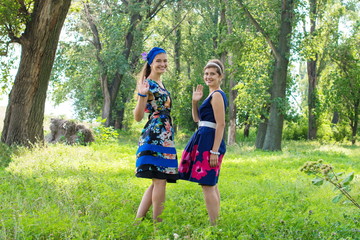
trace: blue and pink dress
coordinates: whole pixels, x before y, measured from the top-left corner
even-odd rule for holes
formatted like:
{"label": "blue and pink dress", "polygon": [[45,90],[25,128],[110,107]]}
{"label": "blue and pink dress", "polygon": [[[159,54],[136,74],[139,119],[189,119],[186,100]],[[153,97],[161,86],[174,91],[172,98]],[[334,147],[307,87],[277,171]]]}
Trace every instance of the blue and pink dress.
{"label": "blue and pink dress", "polygon": [[[210,159],[210,151],[213,146],[215,135],[215,128],[201,125],[191,138],[182,154],[179,170],[179,178],[185,180],[196,182],[202,185],[208,185],[212,186],[217,184],[219,176],[222,160],[226,151],[226,146],[223,140],[222,141],[219,148],[220,155],[218,159],[218,165],[215,167],[210,167],[209,161]],[[212,95],[215,91],[221,93],[224,101],[225,109],[227,105],[227,99],[225,93],[220,90],[215,90],[210,96],[205,99],[199,109],[199,115],[200,121],[205,121],[213,123],[216,123],[213,110],[211,103]]]}

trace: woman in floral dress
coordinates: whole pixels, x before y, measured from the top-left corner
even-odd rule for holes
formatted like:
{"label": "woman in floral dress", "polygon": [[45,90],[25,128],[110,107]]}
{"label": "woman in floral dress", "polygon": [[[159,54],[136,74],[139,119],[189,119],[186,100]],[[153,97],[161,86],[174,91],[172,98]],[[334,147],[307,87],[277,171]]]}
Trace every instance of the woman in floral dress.
{"label": "woman in floral dress", "polygon": [[223,136],[225,125],[225,109],[227,105],[227,99],[225,93],[221,90],[220,86],[224,73],[224,66],[220,60],[215,59],[209,61],[204,68],[204,79],[205,83],[209,88],[209,96],[203,101],[202,105],[198,108],[198,103],[203,95],[203,85],[198,85],[194,90],[192,98],[192,112],[193,120],[199,124],[199,128],[194,134],[188,143],[183,152],[179,169],[179,175],[181,179],[199,183],[202,187],[207,208],[211,224],[215,225],[219,214],[220,206],[220,194],[217,186],[222,160],[226,150],[225,144],[223,140]]}
{"label": "woman in floral dress", "polygon": [[136,165],[136,176],[142,178],[148,178],[152,179],[152,183],[149,188],[145,191],[137,212],[136,219],[143,219],[152,205],[153,207],[153,220],[159,222],[163,220],[159,217],[164,207],[166,182],[175,182],[178,178],[178,165],[176,151],[174,144],[174,132],[170,115],[171,107],[171,101],[170,94],[166,89],[161,80],[161,75],[167,70],[167,55],[164,49],[155,47],[147,54],[146,58],[147,62],[140,74],[140,78],[137,86],[138,94],[138,98],[134,113],[134,117],[136,121],[142,121],[145,112],[149,113],[148,120],[141,134],[138,145]]}

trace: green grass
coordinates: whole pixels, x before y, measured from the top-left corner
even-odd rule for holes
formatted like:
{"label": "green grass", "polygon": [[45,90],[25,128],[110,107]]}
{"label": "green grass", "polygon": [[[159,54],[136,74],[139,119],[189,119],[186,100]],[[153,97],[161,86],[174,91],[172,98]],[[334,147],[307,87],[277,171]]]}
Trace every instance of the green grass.
{"label": "green grass", "polygon": [[[317,188],[311,184],[312,177],[298,171],[306,161],[322,159],[335,167],[335,171],[356,172],[356,177],[351,194],[359,202],[360,147],[347,145],[323,145],[313,142],[284,142],[282,152],[267,152],[255,150],[250,144],[229,147],[224,159],[219,184],[221,195],[221,214],[218,225],[214,227],[209,225],[201,188],[197,184],[181,181],[167,186],[167,199],[163,216],[164,222],[153,225],[150,214],[140,225],[134,225],[134,217],[143,193],[150,184],[150,180],[135,178],[134,173],[136,141],[129,139],[116,143],[93,144],[87,147],[81,146],[51,145],[44,148],[35,148],[31,150],[19,149],[11,157],[11,162],[0,166],[0,182],[0,239],[238,239],[360,239],[360,210],[348,203],[332,204],[333,187],[327,184]],[[179,156],[184,143],[178,145]],[[10,150],[6,148],[8,159]]]}

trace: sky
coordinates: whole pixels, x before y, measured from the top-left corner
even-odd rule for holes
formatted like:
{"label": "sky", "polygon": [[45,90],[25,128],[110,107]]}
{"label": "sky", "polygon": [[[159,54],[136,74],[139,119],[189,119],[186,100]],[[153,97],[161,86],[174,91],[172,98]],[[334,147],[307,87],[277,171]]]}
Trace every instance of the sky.
{"label": "sky", "polygon": [[[46,115],[50,115],[56,117],[65,116],[66,119],[73,119],[74,117],[74,113],[72,105],[70,100],[60,104],[61,105],[55,106],[55,105],[52,101],[48,100],[47,100],[45,104],[45,113]],[[7,105],[8,99],[7,101],[8,97],[7,95],[0,95],[0,107],[6,107]]]}

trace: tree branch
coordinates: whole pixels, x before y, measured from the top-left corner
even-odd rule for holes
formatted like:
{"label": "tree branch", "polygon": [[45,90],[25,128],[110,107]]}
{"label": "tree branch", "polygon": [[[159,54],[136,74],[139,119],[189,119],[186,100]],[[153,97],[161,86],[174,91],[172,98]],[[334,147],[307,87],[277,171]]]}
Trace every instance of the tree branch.
{"label": "tree branch", "polygon": [[22,44],[21,38],[17,37],[16,37],[11,25],[6,25],[5,23],[5,27],[8,33],[8,37],[10,38],[10,42],[8,43],[17,43]]}
{"label": "tree branch", "polygon": [[162,44],[171,33],[178,28],[181,23],[185,20],[188,13],[188,11],[181,20],[181,21],[178,22],[173,28],[163,39],[160,43],[161,46]]}
{"label": "tree branch", "polygon": [[102,48],[101,44],[97,27],[95,23],[94,22],[93,17],[92,17],[90,12],[90,8],[88,4],[88,3],[83,2],[84,8],[85,13],[87,21],[88,21],[90,28],[91,29],[94,40],[94,42],[93,42],[95,47],[99,53],[102,49]]}
{"label": "tree branch", "polygon": [[241,0],[237,0],[237,1],[241,7],[242,8],[243,8],[245,14],[258,31],[264,36],[272,51],[276,59],[279,60],[281,59],[281,56],[277,48],[273,42],[271,40],[269,36],[256,20],[249,11],[243,3],[243,1]]}
{"label": "tree branch", "polygon": [[152,10],[149,11],[146,17],[146,19],[150,19],[149,20],[153,18],[163,7],[164,9],[164,5],[160,7],[160,5],[166,0],[159,0],[155,5]]}
{"label": "tree branch", "polygon": [[19,12],[25,15],[29,16],[30,14],[28,11],[28,10],[24,1],[25,0],[18,0],[18,2],[20,5]]}

